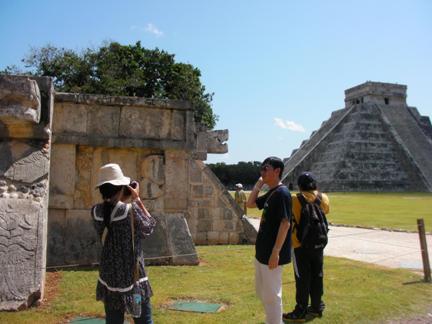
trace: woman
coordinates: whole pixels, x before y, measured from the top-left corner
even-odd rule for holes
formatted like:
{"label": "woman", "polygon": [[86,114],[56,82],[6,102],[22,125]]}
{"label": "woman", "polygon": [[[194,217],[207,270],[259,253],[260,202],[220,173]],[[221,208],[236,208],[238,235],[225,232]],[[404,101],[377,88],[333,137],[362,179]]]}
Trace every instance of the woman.
{"label": "woman", "polygon": [[[96,299],[104,302],[107,324],[123,324],[125,311],[133,315],[135,323],[152,323],[150,299],[152,295],[152,290],[145,271],[141,242],[144,237],[151,234],[156,224],[155,220],[146,209],[139,197],[139,184],[135,181],[131,183],[130,178],[124,176],[119,165],[111,163],[101,167],[99,171],[99,180],[97,186],[102,196],[103,202],[92,207],[92,214],[94,225],[102,243],[102,249],[96,295]],[[132,204],[124,203],[130,196]]]}

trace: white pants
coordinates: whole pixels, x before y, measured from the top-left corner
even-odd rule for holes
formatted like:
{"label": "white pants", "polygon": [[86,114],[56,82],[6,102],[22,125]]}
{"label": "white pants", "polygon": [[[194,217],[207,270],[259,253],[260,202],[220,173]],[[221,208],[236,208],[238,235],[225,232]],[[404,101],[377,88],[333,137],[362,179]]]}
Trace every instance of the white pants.
{"label": "white pants", "polygon": [[266,315],[266,324],[279,324],[283,323],[282,318],[282,265],[272,270],[269,269],[268,265],[262,264],[255,259],[255,274],[256,294],[261,301],[264,307]]}

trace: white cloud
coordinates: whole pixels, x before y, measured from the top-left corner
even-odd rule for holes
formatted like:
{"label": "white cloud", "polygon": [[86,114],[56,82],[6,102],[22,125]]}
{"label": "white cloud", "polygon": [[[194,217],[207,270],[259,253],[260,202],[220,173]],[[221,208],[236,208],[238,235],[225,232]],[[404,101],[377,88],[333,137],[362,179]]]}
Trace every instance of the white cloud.
{"label": "white cloud", "polygon": [[151,23],[148,23],[145,29],[145,31],[154,35],[157,37],[163,36],[163,32],[156,27],[156,26]]}
{"label": "white cloud", "polygon": [[130,26],[130,28],[132,31],[136,31],[145,32],[149,33],[157,37],[160,37],[164,35],[163,31],[162,31],[156,26],[152,23],[148,23],[145,27],[134,25]]}
{"label": "white cloud", "polygon": [[287,120],[283,120],[282,118],[275,117],[274,120],[274,122],[277,127],[290,130],[294,132],[301,132],[301,133],[305,132],[305,128],[301,125],[296,123],[297,122]]}

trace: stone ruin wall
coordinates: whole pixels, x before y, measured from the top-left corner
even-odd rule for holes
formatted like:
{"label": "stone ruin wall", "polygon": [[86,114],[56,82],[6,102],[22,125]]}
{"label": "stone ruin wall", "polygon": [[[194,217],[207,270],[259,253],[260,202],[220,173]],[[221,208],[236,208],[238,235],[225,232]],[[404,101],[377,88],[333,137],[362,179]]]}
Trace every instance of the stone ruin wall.
{"label": "stone ruin wall", "polygon": [[36,78],[0,76],[0,310],[17,310],[24,309],[43,298],[45,274],[47,235],[47,220],[49,181],[50,151],[49,147],[52,109],[53,103],[53,87],[50,78]]}
{"label": "stone ruin wall", "polygon": [[[249,225],[241,221],[241,211],[217,179],[201,160],[205,160],[207,153],[226,151],[227,132],[200,132],[196,129],[191,108],[186,102],[158,101],[125,97],[113,97],[67,94],[56,94],[54,111],[50,201],[49,208],[48,266],[56,266],[78,264],[89,264],[97,262],[100,246],[93,229],[89,211],[92,205],[100,201],[99,191],[95,190],[97,171],[103,164],[111,162],[118,163],[127,175],[140,181],[141,196],[149,210],[159,221],[155,233],[147,239],[145,252],[147,258],[186,254],[195,248],[180,238],[188,231],[196,244],[236,244],[253,241],[253,233],[248,237],[245,228]],[[197,257],[160,258],[157,263],[180,264],[197,263]]]}

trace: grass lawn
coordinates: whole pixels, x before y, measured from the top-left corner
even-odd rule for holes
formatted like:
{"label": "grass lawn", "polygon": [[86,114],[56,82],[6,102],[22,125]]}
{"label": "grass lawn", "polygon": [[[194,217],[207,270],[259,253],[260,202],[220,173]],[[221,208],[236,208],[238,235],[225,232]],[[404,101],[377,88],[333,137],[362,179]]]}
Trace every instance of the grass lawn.
{"label": "grass lawn", "polygon": [[[155,295],[152,300],[155,323],[263,323],[264,319],[263,309],[254,293],[253,246],[202,246],[197,248],[202,262],[200,266],[165,266],[148,268]],[[403,284],[418,281],[420,277],[406,270],[393,270],[344,259],[325,257],[325,294],[324,299],[328,306],[322,319],[314,319],[315,323],[378,323],[385,319],[409,316],[418,312],[424,314],[432,302],[432,285],[423,283]],[[49,281],[59,276],[58,291],[45,306],[17,313],[0,312],[0,323],[41,323],[45,324],[62,322],[79,314],[103,316],[103,307],[101,303],[94,300],[97,271],[93,270],[84,271],[62,271],[58,273],[48,273]],[[167,310],[166,306],[172,299],[187,299],[223,303],[227,306],[224,311],[214,314],[198,314]],[[283,298],[285,311],[292,310],[294,299],[294,282],[292,266],[288,265],[284,271],[283,283],[284,294]]]}
{"label": "grass lawn", "polygon": [[[360,225],[370,227],[374,227],[400,229],[415,231],[417,230],[417,218],[424,218],[427,233],[432,231],[432,194],[427,193],[328,193],[331,205],[330,213],[328,216],[329,221],[336,224]],[[257,218],[261,217],[261,212],[257,209],[248,209],[248,216]]]}

